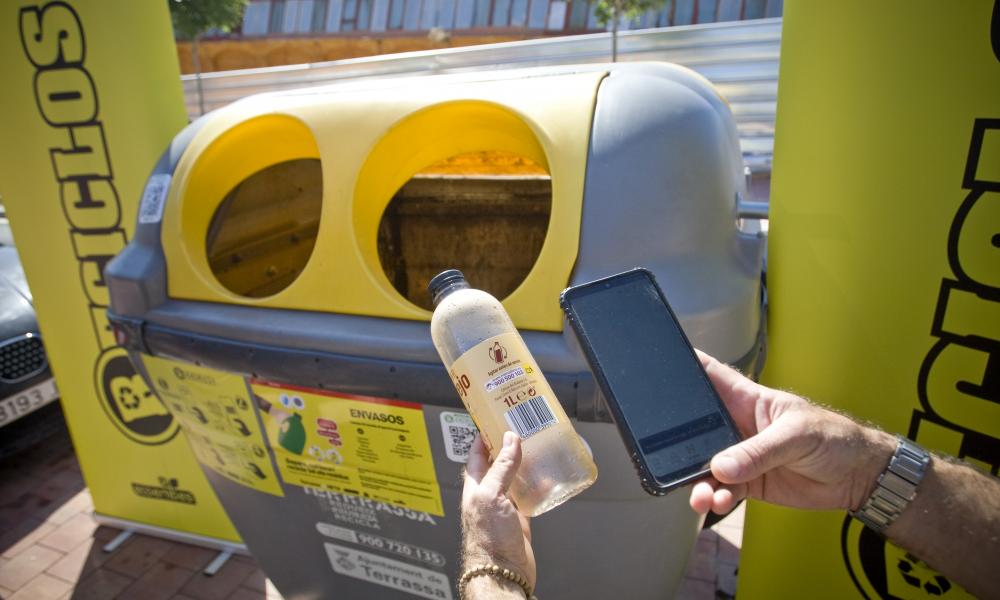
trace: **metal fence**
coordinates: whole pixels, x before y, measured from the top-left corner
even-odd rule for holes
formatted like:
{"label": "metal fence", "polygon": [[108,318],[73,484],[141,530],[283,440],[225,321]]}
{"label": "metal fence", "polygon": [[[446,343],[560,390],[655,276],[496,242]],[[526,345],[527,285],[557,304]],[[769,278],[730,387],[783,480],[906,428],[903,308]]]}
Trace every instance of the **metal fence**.
{"label": "metal fence", "polygon": [[[748,166],[755,172],[771,171],[781,28],[781,18],[622,32],[619,37],[619,61],[668,61],[691,68],[711,81],[730,104],[740,132],[743,155]],[[424,75],[547,65],[606,62],[610,60],[610,33],[593,34],[416,52],[299,65],[210,73],[201,76],[202,100],[207,111],[252,94],[394,75]],[[189,116],[196,117],[199,112],[198,86],[193,75],[182,76]]]}
{"label": "metal fence", "polygon": [[[497,28],[555,33],[580,33],[590,31],[603,31],[609,28],[600,24],[597,14],[597,0],[251,0],[244,14],[242,33],[243,37],[298,34],[340,34],[357,32],[422,31],[438,28],[451,32]],[[782,15],[784,0],[663,0],[659,5],[632,19],[622,19],[619,29],[636,29],[778,17]]]}

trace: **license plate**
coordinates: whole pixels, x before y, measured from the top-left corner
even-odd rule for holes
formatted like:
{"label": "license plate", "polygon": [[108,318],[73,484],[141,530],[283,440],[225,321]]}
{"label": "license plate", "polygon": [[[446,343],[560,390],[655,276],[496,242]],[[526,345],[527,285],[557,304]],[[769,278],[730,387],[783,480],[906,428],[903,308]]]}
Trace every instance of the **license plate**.
{"label": "license plate", "polygon": [[59,395],[54,379],[50,379],[35,385],[0,401],[0,427],[36,410],[57,399]]}

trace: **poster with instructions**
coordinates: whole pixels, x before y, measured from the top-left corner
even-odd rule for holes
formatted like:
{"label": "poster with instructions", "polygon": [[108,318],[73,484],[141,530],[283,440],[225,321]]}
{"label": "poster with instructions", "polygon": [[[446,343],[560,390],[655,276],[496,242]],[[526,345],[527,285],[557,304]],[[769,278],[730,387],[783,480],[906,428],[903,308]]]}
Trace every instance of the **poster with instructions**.
{"label": "poster with instructions", "polygon": [[286,483],[353,495],[439,516],[444,515],[439,487],[421,405],[403,401],[353,395],[252,380],[251,388],[262,415],[268,438],[274,451],[278,470]]}
{"label": "poster with instructions", "polygon": [[264,440],[257,421],[243,377],[187,364],[146,356],[143,360],[156,392],[179,422],[199,462],[205,466],[235,482],[272,495],[284,495],[266,451]]}

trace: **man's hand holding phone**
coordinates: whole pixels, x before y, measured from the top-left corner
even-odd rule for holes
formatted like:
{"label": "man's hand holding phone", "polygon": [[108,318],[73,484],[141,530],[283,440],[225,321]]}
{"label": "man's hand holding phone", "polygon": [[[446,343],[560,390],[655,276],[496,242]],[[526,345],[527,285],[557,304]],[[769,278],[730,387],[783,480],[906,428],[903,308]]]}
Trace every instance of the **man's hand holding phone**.
{"label": "man's hand holding phone", "polygon": [[[690,505],[698,513],[714,512],[725,515],[738,501],[747,496],[784,506],[809,509],[858,509],[870,496],[896,445],[895,437],[887,433],[862,426],[849,418],[813,405],[800,397],[758,384],[703,352],[697,351],[701,363],[744,438],[742,442],[718,453],[711,461],[712,479],[699,482],[691,489]],[[885,460],[871,460],[882,456]]]}
{"label": "man's hand holding phone", "polygon": [[564,290],[561,303],[636,465],[645,490],[660,494],[693,482],[690,503],[697,512],[727,513],[741,499],[748,496],[795,508],[857,510],[869,498],[896,445],[895,437],[814,405],[800,397],[757,384],[730,367],[691,347],[655,278],[647,270],[637,269]]}

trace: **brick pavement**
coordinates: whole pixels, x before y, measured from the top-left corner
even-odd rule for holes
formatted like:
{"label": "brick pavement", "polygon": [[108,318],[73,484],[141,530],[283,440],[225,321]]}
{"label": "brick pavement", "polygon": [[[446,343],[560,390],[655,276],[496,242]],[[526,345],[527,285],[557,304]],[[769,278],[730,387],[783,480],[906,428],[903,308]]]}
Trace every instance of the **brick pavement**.
{"label": "brick pavement", "polygon": [[[282,600],[278,593],[252,558],[234,555],[214,577],[205,576],[201,571],[215,556],[215,552],[204,548],[136,534],[113,553],[103,552],[103,546],[117,535],[119,530],[97,525],[92,517],[93,506],[65,431],[42,444],[0,462],[0,600],[107,600],[112,598],[146,600]],[[681,600],[726,600],[734,597],[744,514],[741,508],[711,529],[702,532],[692,552],[685,579],[676,597]]]}

